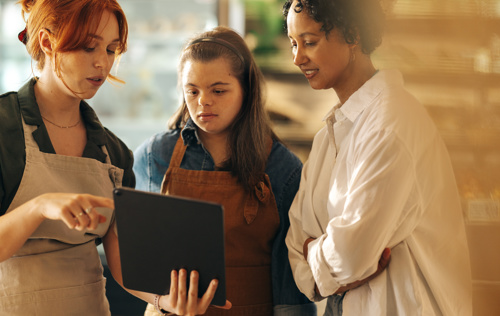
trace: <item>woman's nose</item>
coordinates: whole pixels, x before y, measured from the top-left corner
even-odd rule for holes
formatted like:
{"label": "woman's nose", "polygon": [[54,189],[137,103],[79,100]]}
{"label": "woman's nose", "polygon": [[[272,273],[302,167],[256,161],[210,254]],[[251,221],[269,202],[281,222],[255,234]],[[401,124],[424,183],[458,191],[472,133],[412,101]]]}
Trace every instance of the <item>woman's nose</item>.
{"label": "woman's nose", "polygon": [[199,95],[198,102],[200,106],[210,106],[212,104],[212,100],[208,95],[204,93],[200,93]]}
{"label": "woman's nose", "polygon": [[95,67],[98,68],[107,69],[109,65],[109,57],[107,53],[108,52],[101,52],[96,56],[95,63]]}
{"label": "woman's nose", "polygon": [[302,49],[297,46],[293,54],[293,61],[296,66],[298,66],[304,63],[307,59],[305,54],[304,54]]}

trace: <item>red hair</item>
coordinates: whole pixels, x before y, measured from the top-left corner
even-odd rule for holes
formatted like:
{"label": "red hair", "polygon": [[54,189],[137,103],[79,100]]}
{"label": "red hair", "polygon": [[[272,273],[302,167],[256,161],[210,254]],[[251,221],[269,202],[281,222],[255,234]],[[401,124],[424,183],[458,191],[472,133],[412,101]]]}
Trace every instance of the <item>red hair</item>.
{"label": "red hair", "polygon": [[[55,58],[55,65],[56,73],[60,76],[60,70],[58,57],[58,53],[73,51],[82,49],[89,46],[92,41],[91,34],[95,34],[102,15],[105,10],[110,11],[117,18],[119,29],[119,44],[116,53],[117,56],[125,52],[127,48],[128,26],[125,14],[116,0],[19,0],[18,2],[22,7],[22,14],[24,19],[27,24],[27,41],[26,45],[28,52],[37,63],[39,70],[43,69],[45,65],[45,56],[40,46],[38,39],[38,34],[40,30],[44,29],[48,30],[51,35],[51,39]],[[110,74],[109,79],[121,81]],[[25,18],[28,13],[29,15],[28,19]]]}

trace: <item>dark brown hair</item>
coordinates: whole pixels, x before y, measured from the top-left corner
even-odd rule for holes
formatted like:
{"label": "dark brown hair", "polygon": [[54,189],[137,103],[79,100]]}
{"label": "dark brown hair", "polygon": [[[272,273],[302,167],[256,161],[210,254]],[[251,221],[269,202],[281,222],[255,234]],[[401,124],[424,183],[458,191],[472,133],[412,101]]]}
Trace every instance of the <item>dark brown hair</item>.
{"label": "dark brown hair", "polygon": [[[180,85],[181,75],[186,61],[196,61],[207,63],[222,57],[229,62],[232,73],[238,80],[243,91],[243,100],[241,110],[230,127],[228,144],[230,156],[223,167],[237,177],[242,185],[248,190],[252,190],[255,185],[262,179],[265,169],[272,139],[277,139],[270,126],[268,117],[264,107],[262,74],[242,37],[230,28],[220,26],[200,35],[190,40],[189,43],[196,42],[185,47],[181,54],[178,72]],[[182,96],[180,106],[169,122],[169,128],[176,129],[183,128],[189,118],[189,114],[186,102]],[[234,50],[218,43],[209,41],[195,42],[201,38],[213,38],[222,40],[232,45]]]}

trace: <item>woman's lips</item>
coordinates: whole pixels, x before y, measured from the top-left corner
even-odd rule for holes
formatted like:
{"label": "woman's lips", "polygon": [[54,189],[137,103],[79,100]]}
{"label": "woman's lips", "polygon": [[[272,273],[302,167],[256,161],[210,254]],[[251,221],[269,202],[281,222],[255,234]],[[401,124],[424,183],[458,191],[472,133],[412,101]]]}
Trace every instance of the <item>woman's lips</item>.
{"label": "woman's lips", "polygon": [[198,115],[199,119],[202,121],[209,121],[215,118],[216,116],[217,118],[217,115],[212,113],[202,113]]}
{"label": "woman's lips", "polygon": [[87,78],[87,81],[93,85],[99,87],[97,86],[101,86],[104,82],[104,78],[102,77],[94,77],[90,78]]}
{"label": "woman's lips", "polygon": [[314,77],[318,72],[318,70],[316,69],[312,69],[310,70],[303,70],[303,73],[307,79],[310,79]]}

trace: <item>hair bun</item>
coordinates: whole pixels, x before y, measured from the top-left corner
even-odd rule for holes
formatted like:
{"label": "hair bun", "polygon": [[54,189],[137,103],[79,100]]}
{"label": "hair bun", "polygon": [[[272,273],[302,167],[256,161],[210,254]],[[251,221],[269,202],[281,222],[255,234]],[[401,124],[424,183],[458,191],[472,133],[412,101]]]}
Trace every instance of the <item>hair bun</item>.
{"label": "hair bun", "polygon": [[36,0],[21,0],[17,2],[22,5],[22,11],[23,15],[31,12],[32,8],[35,4]]}

